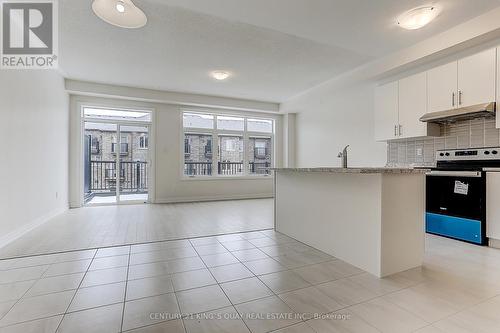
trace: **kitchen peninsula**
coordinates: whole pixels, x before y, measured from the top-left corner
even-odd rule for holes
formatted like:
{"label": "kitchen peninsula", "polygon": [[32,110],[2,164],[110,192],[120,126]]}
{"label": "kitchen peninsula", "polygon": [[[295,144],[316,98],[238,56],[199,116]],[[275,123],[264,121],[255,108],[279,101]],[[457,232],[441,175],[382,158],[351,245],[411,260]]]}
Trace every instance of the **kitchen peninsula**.
{"label": "kitchen peninsula", "polygon": [[379,277],[385,276],[422,265],[424,250],[425,182],[425,170],[419,169],[384,168],[279,168],[274,170],[275,174],[275,229],[280,232],[334,256]]}

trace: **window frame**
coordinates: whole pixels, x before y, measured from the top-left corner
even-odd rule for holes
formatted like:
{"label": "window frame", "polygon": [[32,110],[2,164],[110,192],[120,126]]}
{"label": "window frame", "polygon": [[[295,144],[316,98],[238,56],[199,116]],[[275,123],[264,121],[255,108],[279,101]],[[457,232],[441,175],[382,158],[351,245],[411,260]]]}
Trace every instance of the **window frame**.
{"label": "window frame", "polygon": [[[263,116],[247,115],[219,112],[206,112],[187,109],[183,109],[180,115],[181,137],[180,152],[181,162],[180,169],[181,179],[186,180],[192,180],[196,179],[201,180],[230,179],[261,179],[265,177],[272,177],[272,174],[260,174],[250,173],[250,168],[248,154],[250,137],[262,137],[271,139],[271,169],[275,166],[276,153],[275,140],[277,124],[277,119]],[[212,175],[202,175],[190,176],[184,174],[185,157],[184,150],[185,134],[206,135],[212,135]],[[219,136],[238,136],[243,138],[243,173],[234,175],[226,175],[218,174],[219,150],[218,152]],[[192,114],[209,115],[213,116],[213,129],[189,127],[184,127],[184,113]],[[227,117],[235,117],[244,119],[244,129],[241,131],[217,129],[217,120],[218,116]],[[249,132],[247,129],[247,119],[259,119],[272,121],[272,132]]]}

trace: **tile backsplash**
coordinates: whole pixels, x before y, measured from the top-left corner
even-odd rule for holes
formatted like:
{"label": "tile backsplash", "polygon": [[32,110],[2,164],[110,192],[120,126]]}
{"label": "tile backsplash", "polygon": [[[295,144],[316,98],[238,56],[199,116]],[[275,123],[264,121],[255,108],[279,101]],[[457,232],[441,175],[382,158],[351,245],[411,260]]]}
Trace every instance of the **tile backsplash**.
{"label": "tile backsplash", "polygon": [[392,167],[421,166],[435,166],[435,154],[436,150],[446,149],[467,148],[492,147],[500,146],[500,130],[495,127],[495,118],[479,118],[444,125],[440,125],[440,137],[432,138],[422,138],[392,141],[388,141],[387,154],[387,166]]}

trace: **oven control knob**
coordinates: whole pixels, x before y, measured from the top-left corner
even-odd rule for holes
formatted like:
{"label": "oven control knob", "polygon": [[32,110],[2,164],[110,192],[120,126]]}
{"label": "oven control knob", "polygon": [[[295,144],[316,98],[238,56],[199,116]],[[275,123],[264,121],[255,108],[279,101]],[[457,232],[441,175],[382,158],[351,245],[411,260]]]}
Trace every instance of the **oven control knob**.
{"label": "oven control knob", "polygon": [[489,155],[490,153],[490,151],[484,151],[485,156],[486,155]]}
{"label": "oven control knob", "polygon": [[440,156],[444,156],[444,153],[440,153]]}
{"label": "oven control knob", "polygon": [[445,156],[450,156],[450,153],[445,153]]}
{"label": "oven control knob", "polygon": [[493,149],[492,154],[496,155],[497,153],[498,155],[498,151],[494,150]]}

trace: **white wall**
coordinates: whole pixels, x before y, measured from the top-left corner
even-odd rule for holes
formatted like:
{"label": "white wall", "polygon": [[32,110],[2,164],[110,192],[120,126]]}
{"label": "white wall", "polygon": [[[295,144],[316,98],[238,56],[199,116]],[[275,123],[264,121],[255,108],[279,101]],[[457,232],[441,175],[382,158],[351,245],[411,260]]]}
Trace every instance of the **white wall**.
{"label": "white wall", "polygon": [[155,182],[150,194],[153,203],[181,202],[208,200],[250,198],[271,197],[273,193],[273,182],[271,177],[252,177],[241,179],[186,179],[182,177],[182,159],[183,147],[181,115],[184,109],[222,113],[252,115],[274,118],[276,122],[275,147],[276,165],[281,167],[282,159],[282,115],[213,109],[198,109],[191,106],[187,106],[109,98],[75,95],[71,95],[71,112],[70,199],[70,207],[80,207],[82,202],[81,165],[81,120],[79,116],[82,105],[133,108],[146,108],[154,110],[153,140],[150,141],[155,148],[153,165],[154,165]]}
{"label": "white wall", "polygon": [[366,81],[340,89],[325,83],[281,105],[282,111],[297,113],[295,126],[296,166],[301,167],[328,166],[340,166],[340,160],[337,156],[338,152],[346,145],[350,145],[349,152],[349,166],[384,166],[386,162],[386,144],[374,142],[374,83]]}
{"label": "white wall", "polygon": [[57,72],[46,70],[5,70],[0,72],[0,141],[2,145],[0,168],[0,183],[2,188],[0,192],[0,246],[68,208],[68,98],[64,88],[64,80]]}

